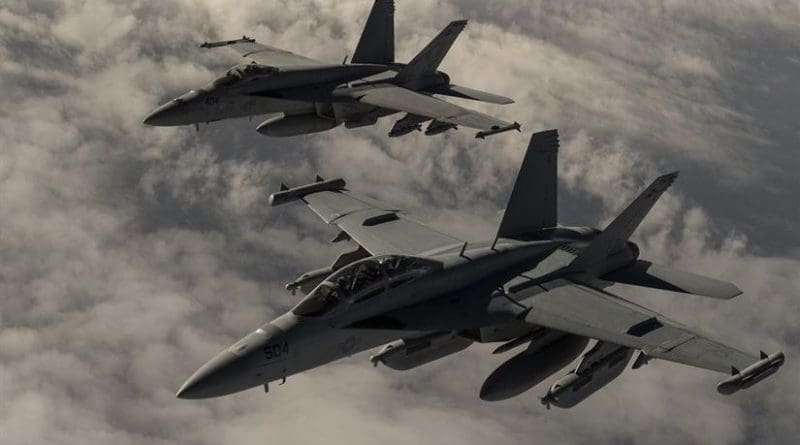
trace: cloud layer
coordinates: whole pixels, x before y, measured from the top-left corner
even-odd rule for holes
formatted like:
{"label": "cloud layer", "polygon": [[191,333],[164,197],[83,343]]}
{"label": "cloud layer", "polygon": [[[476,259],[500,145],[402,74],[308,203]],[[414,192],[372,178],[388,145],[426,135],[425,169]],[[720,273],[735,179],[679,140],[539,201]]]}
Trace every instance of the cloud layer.
{"label": "cloud layer", "polygon": [[[533,439],[555,443],[792,443],[800,433],[795,414],[800,407],[797,315],[800,311],[799,207],[795,205],[800,163],[795,106],[800,96],[793,82],[800,74],[800,7],[790,2],[736,1],[643,3],[533,2],[397,2],[397,59],[407,60],[450,20],[465,17],[472,21],[443,64],[455,82],[515,97],[516,104],[507,107],[468,105],[522,122],[526,134],[506,134],[481,143],[462,130],[437,137],[385,138],[391,119],[369,128],[281,140],[263,138],[246,118],[194,129],[144,128],[140,119],[159,102],[212,78],[235,59],[223,52],[200,51],[197,42],[248,34],[264,42],[333,62],[353,51],[369,1],[238,2],[171,0],[160,2],[10,0],[0,6],[0,151],[0,428],[3,443],[233,443],[247,441],[358,443],[516,443]],[[601,227],[657,173],[680,168],[682,176],[637,233],[644,257],[735,281],[746,293],[730,303],[620,288],[619,292],[748,350],[786,351],[789,362],[774,378],[733,397],[720,397],[713,388],[720,376],[659,361],[630,372],[575,409],[545,411],[539,403],[544,387],[507,402],[490,405],[476,398],[481,382],[501,360],[482,346],[405,374],[370,366],[362,355],[295,377],[266,396],[257,390],[215,400],[192,402],[175,399],[174,391],[192,371],[218,350],[294,303],[281,285],[303,271],[329,263],[338,250],[327,242],[334,233],[299,205],[269,209],[266,196],[282,181],[298,185],[317,174],[346,177],[352,187],[393,203],[467,240],[492,236],[531,130],[561,128],[561,221]]]}

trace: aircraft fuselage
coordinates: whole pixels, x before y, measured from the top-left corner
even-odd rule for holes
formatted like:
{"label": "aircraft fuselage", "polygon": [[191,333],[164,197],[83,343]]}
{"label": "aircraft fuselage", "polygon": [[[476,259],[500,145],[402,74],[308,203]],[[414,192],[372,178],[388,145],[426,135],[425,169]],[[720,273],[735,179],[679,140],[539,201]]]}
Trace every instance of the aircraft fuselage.
{"label": "aircraft fuselage", "polygon": [[[476,341],[507,341],[520,334],[518,317],[526,308],[506,295],[500,286],[524,271],[534,286],[537,280],[547,281],[570,263],[575,254],[561,248],[567,245],[580,246],[593,236],[593,232],[567,232],[570,238],[564,238],[564,230],[549,235],[552,239],[521,241],[502,239],[498,241],[456,245],[419,256],[419,260],[430,264],[424,275],[398,285],[391,277],[385,276],[369,289],[365,290],[367,297],[356,293],[325,309],[304,307],[305,302],[328,281],[323,282],[292,310],[259,328],[222,352],[198,370],[183,386],[177,394],[184,398],[201,398],[221,396],[265,384],[378,346],[399,338],[419,336],[442,330],[462,331],[477,330]],[[391,256],[364,258],[334,272],[329,280],[333,281],[345,271]],[[493,325],[500,334],[481,338],[480,329]]]}
{"label": "aircraft fuselage", "polygon": [[[352,64],[276,69],[254,65],[240,65],[232,68],[224,75],[205,87],[192,90],[162,105],[148,115],[144,121],[147,125],[162,126],[177,126],[204,123],[227,119],[283,112],[288,115],[313,114],[333,119],[338,118],[332,112],[326,113],[332,103],[354,102],[352,97],[333,94],[336,87],[356,80],[392,78],[396,74],[391,67],[385,65],[363,64]],[[338,116],[340,121],[346,120],[347,116]],[[362,107],[367,110],[375,107]]]}

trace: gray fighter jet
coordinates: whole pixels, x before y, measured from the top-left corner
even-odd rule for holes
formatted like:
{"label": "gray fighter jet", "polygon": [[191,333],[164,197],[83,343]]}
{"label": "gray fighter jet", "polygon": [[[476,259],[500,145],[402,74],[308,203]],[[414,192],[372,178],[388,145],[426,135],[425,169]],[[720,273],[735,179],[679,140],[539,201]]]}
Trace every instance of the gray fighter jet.
{"label": "gray fighter jet", "polygon": [[448,75],[436,69],[466,25],[466,20],[452,22],[408,64],[394,63],[394,2],[390,0],[376,0],[350,63],[328,64],[286,51],[257,43],[251,38],[201,44],[202,48],[229,47],[239,53],[247,62],[234,66],[224,75],[205,87],[192,90],[159,107],[145,118],[144,124],[159,126],[187,125],[233,118],[274,113],[282,113],[263,122],[256,128],[261,134],[278,137],[293,136],[329,130],[343,123],[347,129],[376,124],[378,118],[401,112],[406,113],[389,132],[389,137],[401,136],[422,128],[423,123],[430,121],[425,130],[426,136],[442,133],[460,125],[481,130],[475,136],[480,138],[521,127],[517,122],[511,123],[444,101],[433,95],[443,95],[499,104],[513,103],[509,98],[452,84]]}
{"label": "gray fighter jet", "polygon": [[465,242],[413,220],[395,207],[357,195],[346,188],[343,179],[322,180],[295,188],[284,187],[269,198],[273,206],[300,200],[324,220],[342,230],[332,241],[350,240],[358,247],[339,256],[330,267],[306,273],[285,287],[305,294],[298,304],[289,312],[253,331],[201,367],[180,389],[176,396],[189,399],[222,396],[272,382],[368,349],[384,345],[370,360],[398,370],[407,370],[461,351],[475,342],[503,342],[493,353],[520,351],[496,369],[483,384],[479,397],[491,401],[507,399],[534,387],[584,354],[578,364],[551,385],[541,401],[548,406],[571,408],[619,376],[636,354],[632,369],[637,369],[652,359],[666,360],[729,374],[716,388],[725,395],[747,388],[775,372],[784,362],[783,352],[752,354],[723,344],[662,315],[608,292],[614,282],[728,300],[742,293],[735,285],[639,259],[639,247],[628,239],[678,174],[660,176],[602,231],[586,227],[566,227],[557,224],[557,130],[533,134],[495,239],[482,242]]}

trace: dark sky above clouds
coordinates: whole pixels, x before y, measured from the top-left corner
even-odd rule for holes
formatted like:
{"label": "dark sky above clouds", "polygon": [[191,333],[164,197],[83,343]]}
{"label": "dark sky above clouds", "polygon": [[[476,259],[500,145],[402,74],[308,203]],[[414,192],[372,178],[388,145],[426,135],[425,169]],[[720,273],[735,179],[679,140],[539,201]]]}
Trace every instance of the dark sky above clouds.
{"label": "dark sky above clouds", "polygon": [[[443,63],[454,82],[514,97],[513,106],[468,105],[523,124],[524,134],[508,133],[480,142],[467,129],[428,139],[420,134],[388,140],[389,118],[374,127],[288,139],[267,139],[253,131],[260,119],[222,122],[200,128],[147,128],[140,123],[147,112],[170,97],[211,80],[235,60],[224,51],[201,51],[199,42],[247,35],[269,44],[335,63],[353,50],[371,4],[368,0],[116,1],[6,0],[0,4],[0,307],[0,442],[4,444],[96,443],[135,444],[320,443],[341,444],[472,443],[795,443],[798,436],[800,329],[800,206],[797,201],[800,135],[796,122],[800,100],[800,4],[794,1],[503,1],[397,1],[396,23],[398,60],[406,61],[452,19],[469,18],[470,24]],[[680,169],[682,175],[636,234],[644,257],[736,282],[746,293],[730,302],[620,288],[619,293],[748,350],[786,351],[787,363],[775,377],[730,398],[715,391],[720,375],[659,361],[624,376],[573,410],[546,410],[538,403],[545,385],[510,401],[488,405],[476,397],[482,381],[502,360],[483,345],[405,374],[369,365],[366,353],[295,377],[265,396],[259,389],[210,401],[181,401],[173,395],[185,378],[216,352],[296,302],[282,287],[299,273],[328,264],[342,247],[327,243],[335,232],[300,205],[269,208],[266,197],[282,181],[297,185],[319,175],[346,177],[350,186],[396,205],[467,240],[492,236],[531,131],[560,128],[560,206],[563,223],[602,226],[658,173]]]}

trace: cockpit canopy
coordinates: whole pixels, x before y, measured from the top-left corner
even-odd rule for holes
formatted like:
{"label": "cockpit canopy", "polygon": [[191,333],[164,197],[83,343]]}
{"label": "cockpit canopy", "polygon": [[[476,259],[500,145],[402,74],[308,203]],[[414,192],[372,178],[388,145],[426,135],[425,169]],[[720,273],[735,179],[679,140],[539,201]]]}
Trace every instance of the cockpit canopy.
{"label": "cockpit canopy", "polygon": [[259,64],[253,62],[248,64],[240,64],[228,70],[224,75],[213,82],[213,86],[217,87],[222,86],[227,86],[235,84],[245,79],[256,77],[264,77],[272,74],[278,71],[277,68]]}
{"label": "cockpit canopy", "polygon": [[441,263],[432,260],[416,257],[396,255],[387,255],[378,257],[372,257],[351,264],[335,272],[328,277],[306,296],[293,310],[295,315],[313,317],[325,314],[344,303],[351,304],[363,301],[379,295],[389,289],[394,288],[441,268]]}

